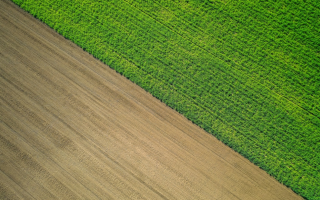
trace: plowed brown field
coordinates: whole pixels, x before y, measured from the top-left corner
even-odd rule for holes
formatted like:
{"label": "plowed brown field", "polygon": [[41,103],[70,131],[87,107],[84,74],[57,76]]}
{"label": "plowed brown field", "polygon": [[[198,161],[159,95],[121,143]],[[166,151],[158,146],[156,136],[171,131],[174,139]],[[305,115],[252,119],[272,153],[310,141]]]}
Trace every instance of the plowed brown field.
{"label": "plowed brown field", "polygon": [[285,199],[292,200],[301,198],[244,158],[140,88],[108,67],[25,12],[8,0],[0,0],[0,199],[150,199],[229,199],[258,200]]}

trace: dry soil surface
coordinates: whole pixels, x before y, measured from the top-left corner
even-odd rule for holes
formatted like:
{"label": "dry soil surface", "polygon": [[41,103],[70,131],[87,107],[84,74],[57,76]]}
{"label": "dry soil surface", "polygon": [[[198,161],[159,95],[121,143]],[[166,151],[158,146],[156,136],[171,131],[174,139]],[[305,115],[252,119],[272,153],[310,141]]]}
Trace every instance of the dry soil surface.
{"label": "dry soil surface", "polygon": [[258,200],[285,199],[292,200],[301,198],[234,151],[146,92],[40,22],[8,0],[0,0],[0,199],[146,199],[150,200],[161,199],[227,199]]}

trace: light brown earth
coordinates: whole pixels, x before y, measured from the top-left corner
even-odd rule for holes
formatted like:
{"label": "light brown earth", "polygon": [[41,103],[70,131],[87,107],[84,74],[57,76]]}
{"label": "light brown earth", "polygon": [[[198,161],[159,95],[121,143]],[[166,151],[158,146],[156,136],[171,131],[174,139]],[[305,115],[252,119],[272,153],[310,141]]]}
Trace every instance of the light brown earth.
{"label": "light brown earth", "polygon": [[0,0],[0,199],[139,199],[221,199],[261,200],[284,199],[292,200],[301,198],[244,158],[192,123],[128,80],[97,60],[69,41],[65,39],[8,0]]}

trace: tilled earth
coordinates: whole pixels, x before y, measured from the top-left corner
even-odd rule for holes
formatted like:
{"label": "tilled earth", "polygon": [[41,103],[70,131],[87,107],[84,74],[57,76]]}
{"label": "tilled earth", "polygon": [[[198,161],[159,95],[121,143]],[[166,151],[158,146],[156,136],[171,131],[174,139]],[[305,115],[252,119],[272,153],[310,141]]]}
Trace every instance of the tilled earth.
{"label": "tilled earth", "polygon": [[0,199],[146,199],[150,200],[161,199],[227,199],[258,200],[285,199],[292,200],[301,198],[257,167],[225,145],[146,92],[40,22],[8,0],[0,0]]}

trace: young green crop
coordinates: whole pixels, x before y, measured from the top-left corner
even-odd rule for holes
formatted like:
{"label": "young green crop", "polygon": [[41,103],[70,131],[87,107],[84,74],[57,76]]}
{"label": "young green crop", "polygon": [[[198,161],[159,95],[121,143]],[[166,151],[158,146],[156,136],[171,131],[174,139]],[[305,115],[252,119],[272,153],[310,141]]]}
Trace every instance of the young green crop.
{"label": "young green crop", "polygon": [[299,194],[307,199],[320,199],[320,37],[320,10],[316,1],[304,2],[297,1],[293,2],[236,1],[184,0],[156,0],[152,1],[132,0],[110,0],[106,1],[82,0],[12,0],[17,4],[93,55],[131,80],[243,155]]}

